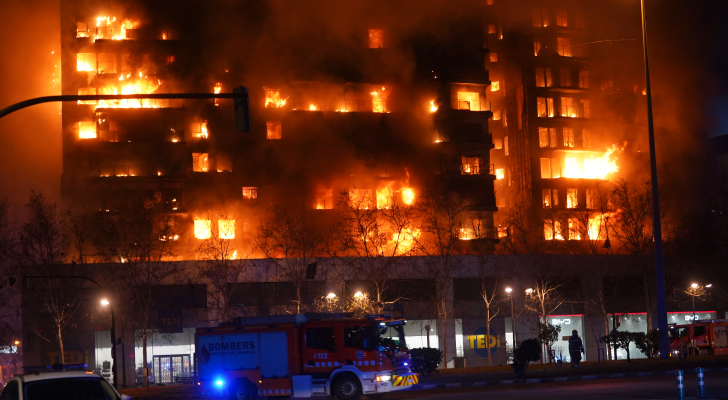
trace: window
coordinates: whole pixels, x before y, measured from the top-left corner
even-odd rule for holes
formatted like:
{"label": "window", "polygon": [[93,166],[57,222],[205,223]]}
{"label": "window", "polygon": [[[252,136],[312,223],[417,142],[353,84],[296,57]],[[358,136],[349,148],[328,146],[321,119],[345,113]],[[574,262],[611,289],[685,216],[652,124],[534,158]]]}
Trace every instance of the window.
{"label": "window", "polygon": [[197,239],[207,239],[211,238],[211,220],[199,220],[195,219],[194,222],[194,234]]}
{"label": "window", "polygon": [[333,189],[323,188],[318,188],[316,191],[316,209],[333,209],[334,202],[333,199]]}
{"label": "window", "polygon": [[344,346],[346,347],[367,350],[370,348],[368,328],[357,325],[350,327],[344,327]]}
{"label": "window", "polygon": [[218,172],[232,172],[232,162],[230,156],[226,154],[220,154],[218,153],[216,157],[217,171]]}
{"label": "window", "polygon": [[281,139],[282,133],[282,125],[280,121],[267,121],[266,123],[267,135],[267,139]]}
{"label": "window", "polygon": [[218,220],[218,234],[220,239],[235,239],[235,220]]}
{"label": "window", "polygon": [[498,54],[496,53],[490,53],[489,56],[489,61],[492,62],[497,62],[498,60]]}
{"label": "window", "polygon": [[535,67],[536,75],[536,87],[549,87],[553,86],[551,69],[549,68]]}
{"label": "window", "polygon": [[258,187],[243,187],[242,189],[242,193],[243,199],[248,200],[253,200],[257,199],[258,195]]}
{"label": "window", "polygon": [[541,174],[541,178],[544,179],[551,179],[552,177],[551,164],[551,159],[549,158],[541,158],[540,160]]}
{"label": "window", "polygon": [[574,147],[575,140],[574,139],[574,133],[572,128],[565,128],[567,127],[563,128],[563,139],[564,147]]}
{"label": "window", "polygon": [[503,126],[506,127],[508,126],[507,110],[503,110]]}
{"label": "window", "polygon": [[501,139],[495,139],[493,140],[495,149],[502,149],[503,147],[503,140]]}
{"label": "window", "polygon": [[77,53],[77,71],[90,71],[88,72],[96,71],[97,67],[96,60],[96,53]]}
{"label": "window", "polygon": [[556,189],[552,189],[552,202],[553,208],[557,208],[559,207],[559,203],[558,190]]}
{"label": "window", "polygon": [[576,188],[571,188],[567,189],[567,208],[571,209],[576,208],[578,208],[578,192]]}
{"label": "window", "polygon": [[591,118],[591,100],[587,99],[582,99],[581,101],[580,99],[581,107],[581,117],[586,118]]}
{"label": "window", "polygon": [[563,67],[561,68],[560,69],[560,86],[566,87],[570,87],[571,85],[571,72],[569,68],[565,68]]}
{"label": "window", "polygon": [[554,103],[553,98],[549,98],[537,97],[537,109],[538,117],[554,117]]}
{"label": "window", "polygon": [[541,47],[541,42],[540,38],[534,38],[534,56],[538,56],[538,53],[540,52],[542,45]]}
{"label": "window", "polygon": [[374,48],[374,49],[383,47],[382,35],[383,31],[380,29],[369,29],[369,48]]}
{"label": "window", "polygon": [[79,139],[94,139],[97,137],[95,121],[79,121],[78,125],[79,127]]}
{"label": "window", "polygon": [[492,81],[491,84],[491,91],[494,92],[499,90],[500,88],[499,81]]}
{"label": "window", "polygon": [[590,87],[589,84],[589,71],[586,69],[580,69],[579,72],[579,88],[587,89]]}
{"label": "window", "polygon": [[457,109],[462,110],[480,111],[480,98],[479,93],[475,92],[458,92],[457,95],[458,106]]}
{"label": "window", "polygon": [[538,9],[538,8],[533,10],[532,17],[533,26],[538,27],[545,27],[549,26],[547,10],[543,9]]}
{"label": "window", "polygon": [[508,136],[504,137],[504,145],[505,155],[508,156],[509,156],[509,149]]}
{"label": "window", "polygon": [[556,128],[551,128],[539,127],[539,143],[540,147],[544,148],[549,147],[557,147],[556,136]]}
{"label": "window", "polygon": [[192,153],[193,172],[208,172],[209,167],[208,160],[209,156],[208,153]]}
{"label": "window", "polygon": [[88,24],[85,22],[78,22],[77,25],[77,38],[89,37]]}
{"label": "window", "polygon": [[575,14],[575,27],[581,29],[587,28],[586,27],[585,15],[583,12],[577,11]]}
{"label": "window", "polygon": [[461,156],[461,174],[466,175],[472,175],[481,174],[482,162],[482,157],[471,157]]}
{"label": "window", "polygon": [[98,73],[103,74],[110,74],[117,73],[116,66],[116,54],[112,53],[99,53],[97,56],[97,65]]}
{"label": "window", "polygon": [[576,110],[575,110],[573,98],[562,97],[561,100],[561,116],[564,117],[576,117]]}
{"label": "window", "polygon": [[567,27],[568,25],[568,21],[567,14],[566,10],[561,9],[557,9],[556,12],[556,23],[558,26]]}
{"label": "window", "polygon": [[494,110],[492,119],[495,121],[501,120],[501,111],[499,110]]}
{"label": "window", "polygon": [[693,336],[702,336],[707,334],[705,326],[694,326],[693,331]]}
{"label": "window", "polygon": [[551,194],[551,189],[542,189],[542,200],[543,208],[550,208],[552,207]]}
{"label": "window", "polygon": [[560,221],[556,220],[546,219],[544,222],[544,240],[563,240],[563,236],[561,230]]}
{"label": "window", "polygon": [[590,129],[582,129],[582,135],[583,147],[585,148],[590,148],[591,131]]}
{"label": "window", "polygon": [[496,32],[496,25],[494,24],[489,24],[487,29],[487,33],[490,34],[495,34]]}
{"label": "window", "polygon": [[10,380],[5,386],[2,391],[2,396],[0,396],[0,400],[19,400],[19,386],[16,380]]}
{"label": "window", "polygon": [[572,56],[572,52],[570,40],[569,38],[557,38],[557,51],[559,55],[567,57],[571,57]]}
{"label": "window", "polygon": [[594,209],[598,208],[598,200],[595,193],[594,189],[586,189],[586,208],[589,209]]}
{"label": "window", "polygon": [[579,229],[579,223],[578,218],[577,218],[572,217],[568,219],[568,230],[569,240],[581,240],[581,235]]}
{"label": "window", "polygon": [[334,327],[319,327],[317,328],[306,328],[305,340],[307,348],[318,349],[333,351],[336,346],[335,344]]}
{"label": "window", "polygon": [[206,139],[208,136],[207,121],[199,121],[201,122],[196,122],[192,124],[192,133],[193,137],[202,138]]}

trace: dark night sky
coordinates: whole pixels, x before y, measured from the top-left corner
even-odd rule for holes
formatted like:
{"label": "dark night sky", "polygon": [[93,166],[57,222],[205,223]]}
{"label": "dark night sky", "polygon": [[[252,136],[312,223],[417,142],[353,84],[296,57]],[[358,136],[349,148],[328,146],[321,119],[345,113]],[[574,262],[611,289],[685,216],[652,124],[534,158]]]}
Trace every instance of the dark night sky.
{"label": "dark night sky", "polygon": [[[722,0],[647,0],[650,55],[658,139],[658,151],[665,151],[657,157],[670,158],[670,163],[685,167],[686,173],[672,185],[679,186],[699,170],[688,171],[687,167],[695,157],[702,157],[704,139],[709,136],[728,133],[728,52],[724,43],[728,35],[728,24],[723,23],[728,12],[728,1]],[[52,81],[60,72],[59,0],[2,0],[0,7],[0,108],[28,98],[60,93],[60,84]],[[56,199],[60,198],[61,152],[59,104],[50,104],[27,109],[0,120],[0,197],[9,196],[16,214],[21,211],[31,189],[39,190]],[[639,0],[612,0],[620,7],[634,7],[634,13],[622,23],[639,23]],[[681,155],[672,149],[683,149],[686,143],[696,144]],[[670,171],[661,180],[671,179],[674,174]]]}

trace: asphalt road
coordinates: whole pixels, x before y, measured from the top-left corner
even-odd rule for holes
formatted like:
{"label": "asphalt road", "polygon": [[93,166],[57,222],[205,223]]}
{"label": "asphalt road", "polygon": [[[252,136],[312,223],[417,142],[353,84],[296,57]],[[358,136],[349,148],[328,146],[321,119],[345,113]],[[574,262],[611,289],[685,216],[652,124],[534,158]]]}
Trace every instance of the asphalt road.
{"label": "asphalt road", "polygon": [[[390,400],[405,399],[452,400],[471,400],[488,398],[499,399],[595,399],[677,399],[676,377],[669,375],[635,378],[613,379],[586,381],[559,382],[532,384],[510,385],[502,385],[482,387],[449,388],[425,390],[413,390],[389,394],[386,399]],[[728,372],[705,374],[706,399],[728,399]],[[695,374],[690,374],[685,377],[686,398],[697,398],[697,379]]]}

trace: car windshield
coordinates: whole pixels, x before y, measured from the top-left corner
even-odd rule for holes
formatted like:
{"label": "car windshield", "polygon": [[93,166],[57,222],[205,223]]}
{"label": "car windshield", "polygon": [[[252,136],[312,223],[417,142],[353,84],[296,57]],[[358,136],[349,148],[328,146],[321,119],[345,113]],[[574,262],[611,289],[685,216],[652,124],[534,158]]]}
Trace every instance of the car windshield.
{"label": "car windshield", "polygon": [[29,400],[119,400],[119,398],[113,389],[106,380],[98,377],[75,377],[69,378],[51,379],[27,382],[24,386],[24,399]]}

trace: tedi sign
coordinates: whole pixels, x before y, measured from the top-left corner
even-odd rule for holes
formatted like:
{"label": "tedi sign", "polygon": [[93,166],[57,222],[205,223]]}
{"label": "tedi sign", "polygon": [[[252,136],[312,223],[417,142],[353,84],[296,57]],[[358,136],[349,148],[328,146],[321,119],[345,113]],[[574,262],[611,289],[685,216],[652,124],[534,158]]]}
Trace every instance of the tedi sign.
{"label": "tedi sign", "polygon": [[495,356],[501,346],[501,337],[492,325],[489,333],[486,325],[483,325],[476,328],[471,335],[466,336],[470,348],[478,357],[486,359],[488,358],[488,351],[491,357]]}

